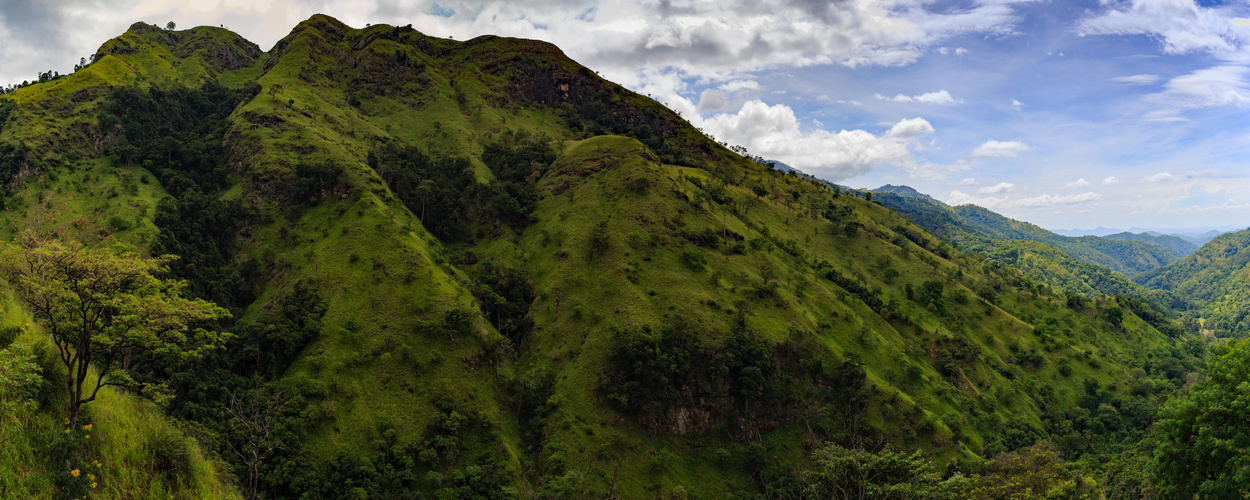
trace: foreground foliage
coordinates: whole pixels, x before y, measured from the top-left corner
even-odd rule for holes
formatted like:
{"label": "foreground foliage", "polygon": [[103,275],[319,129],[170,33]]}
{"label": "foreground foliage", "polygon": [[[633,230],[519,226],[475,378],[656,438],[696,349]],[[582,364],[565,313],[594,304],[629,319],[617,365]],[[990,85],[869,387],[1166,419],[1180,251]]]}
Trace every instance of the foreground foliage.
{"label": "foreground foliage", "polygon": [[1167,498],[1191,498],[1195,495],[1205,498],[1245,498],[1250,492],[1250,404],[1250,341],[1238,341],[1220,347],[1209,362],[1203,378],[1181,397],[1173,398],[1159,410],[1158,433],[1159,442],[1155,464],[1155,471],[1160,492]]}
{"label": "foreground foliage", "polygon": [[159,385],[137,386],[130,372],[155,358],[173,359],[192,357],[221,346],[229,335],[194,326],[199,322],[214,320],[227,315],[225,310],[205,301],[181,297],[182,283],[157,278],[168,259],[145,259],[134,253],[84,247],[76,242],[51,241],[25,250],[12,245],[6,246],[0,256],[5,278],[19,290],[26,305],[51,337],[66,371],[64,383],[70,394],[68,411],[70,428],[77,425],[82,406],[95,400],[101,388],[110,385],[136,388],[159,400],[163,398]]}

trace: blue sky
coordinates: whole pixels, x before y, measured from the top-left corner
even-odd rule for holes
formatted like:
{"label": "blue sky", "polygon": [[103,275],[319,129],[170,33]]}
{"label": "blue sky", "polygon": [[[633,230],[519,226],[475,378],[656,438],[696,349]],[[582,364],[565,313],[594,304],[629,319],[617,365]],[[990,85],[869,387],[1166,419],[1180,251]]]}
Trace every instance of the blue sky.
{"label": "blue sky", "polygon": [[662,101],[714,137],[835,182],[869,189],[888,183],[909,185],[949,203],[974,203],[1048,228],[1250,226],[1250,113],[1250,4],[1177,0],[1061,2],[876,0],[683,1],[679,0],[517,0],[506,2],[363,0],[200,0],[195,2],[68,0],[57,2],[5,2],[0,5],[0,82],[15,83],[52,68],[62,72],[133,22],[225,25],[267,49],[301,20],[321,11],[357,27],[369,23],[410,24],[427,34],[465,39],[485,33],[547,40],[606,77]]}

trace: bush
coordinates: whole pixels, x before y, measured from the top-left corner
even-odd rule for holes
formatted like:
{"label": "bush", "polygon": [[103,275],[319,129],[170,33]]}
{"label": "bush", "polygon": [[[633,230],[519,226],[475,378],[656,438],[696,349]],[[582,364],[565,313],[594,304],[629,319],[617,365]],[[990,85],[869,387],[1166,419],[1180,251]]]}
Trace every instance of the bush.
{"label": "bush", "polygon": [[705,268],[709,261],[708,257],[701,252],[691,249],[683,250],[682,257],[683,263],[689,268],[694,271],[700,271]]}
{"label": "bush", "polygon": [[601,256],[607,251],[610,246],[610,236],[607,230],[607,222],[605,221],[598,224],[588,237],[588,247],[589,255],[592,260]]}
{"label": "bush", "polygon": [[145,448],[149,456],[148,463],[162,475],[184,478],[190,475],[191,469],[193,449],[190,439],[177,430],[170,427],[160,426],[151,429],[145,439]]}

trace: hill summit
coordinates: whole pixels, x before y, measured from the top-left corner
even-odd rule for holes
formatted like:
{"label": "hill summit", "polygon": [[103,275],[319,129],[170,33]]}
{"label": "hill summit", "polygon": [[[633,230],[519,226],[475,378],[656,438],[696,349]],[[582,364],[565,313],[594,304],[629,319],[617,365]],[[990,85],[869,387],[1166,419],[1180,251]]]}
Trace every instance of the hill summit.
{"label": "hill summit", "polygon": [[[998,261],[962,251],[865,196],[759,164],[717,144],[661,104],[599,77],[547,42],[488,36],[460,42],[426,35],[409,26],[372,25],[359,30],[320,14],[301,23],[267,52],[221,27],[171,31],[140,23],[101,46],[93,62],[79,71],[8,94],[0,127],[0,175],[6,207],[0,229],[5,238],[72,238],[149,255],[178,254],[169,271],[193,294],[231,309],[234,319],[214,325],[235,335],[226,346],[189,363],[148,365],[135,376],[169,387],[159,410],[133,399],[86,408],[100,424],[94,447],[116,482],[135,477],[170,495],[215,496],[222,483],[185,456],[202,453],[270,498],[593,496],[618,498],[810,494],[848,450],[908,460],[906,487],[957,495],[1002,479],[944,480],[910,449],[969,474],[998,454],[1108,454],[1145,432],[1155,398],[1183,385],[1202,353],[1171,317],[1139,299],[1066,294]],[[154,414],[133,447],[160,451],[166,473],[140,476],[119,450],[129,435],[117,415],[139,414]],[[57,473],[45,465],[19,469],[18,496],[47,497],[52,486],[29,478]],[[53,428],[59,420],[51,405],[29,413],[32,428]],[[237,410],[244,405],[266,415],[264,432]],[[23,322],[22,308],[6,304],[5,325]],[[236,453],[242,446],[269,447],[264,457]],[[36,327],[18,339],[33,346],[41,337]],[[992,219],[971,209],[960,217]]]}

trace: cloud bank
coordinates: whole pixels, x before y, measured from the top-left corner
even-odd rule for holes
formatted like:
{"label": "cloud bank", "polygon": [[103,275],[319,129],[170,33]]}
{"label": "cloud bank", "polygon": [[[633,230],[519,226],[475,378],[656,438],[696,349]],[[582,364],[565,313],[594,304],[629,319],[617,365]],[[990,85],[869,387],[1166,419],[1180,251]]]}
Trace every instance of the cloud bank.
{"label": "cloud bank", "polygon": [[723,113],[702,120],[703,129],[718,139],[745,146],[753,154],[780,161],[820,177],[835,181],[862,175],[887,162],[906,162],[912,160],[912,149],[916,139],[934,131],[930,123],[922,118],[903,119],[880,136],[861,130],[843,130],[835,132],[823,130],[802,131],[792,108],[781,104],[771,106],[759,100],[750,100],[737,113]]}

